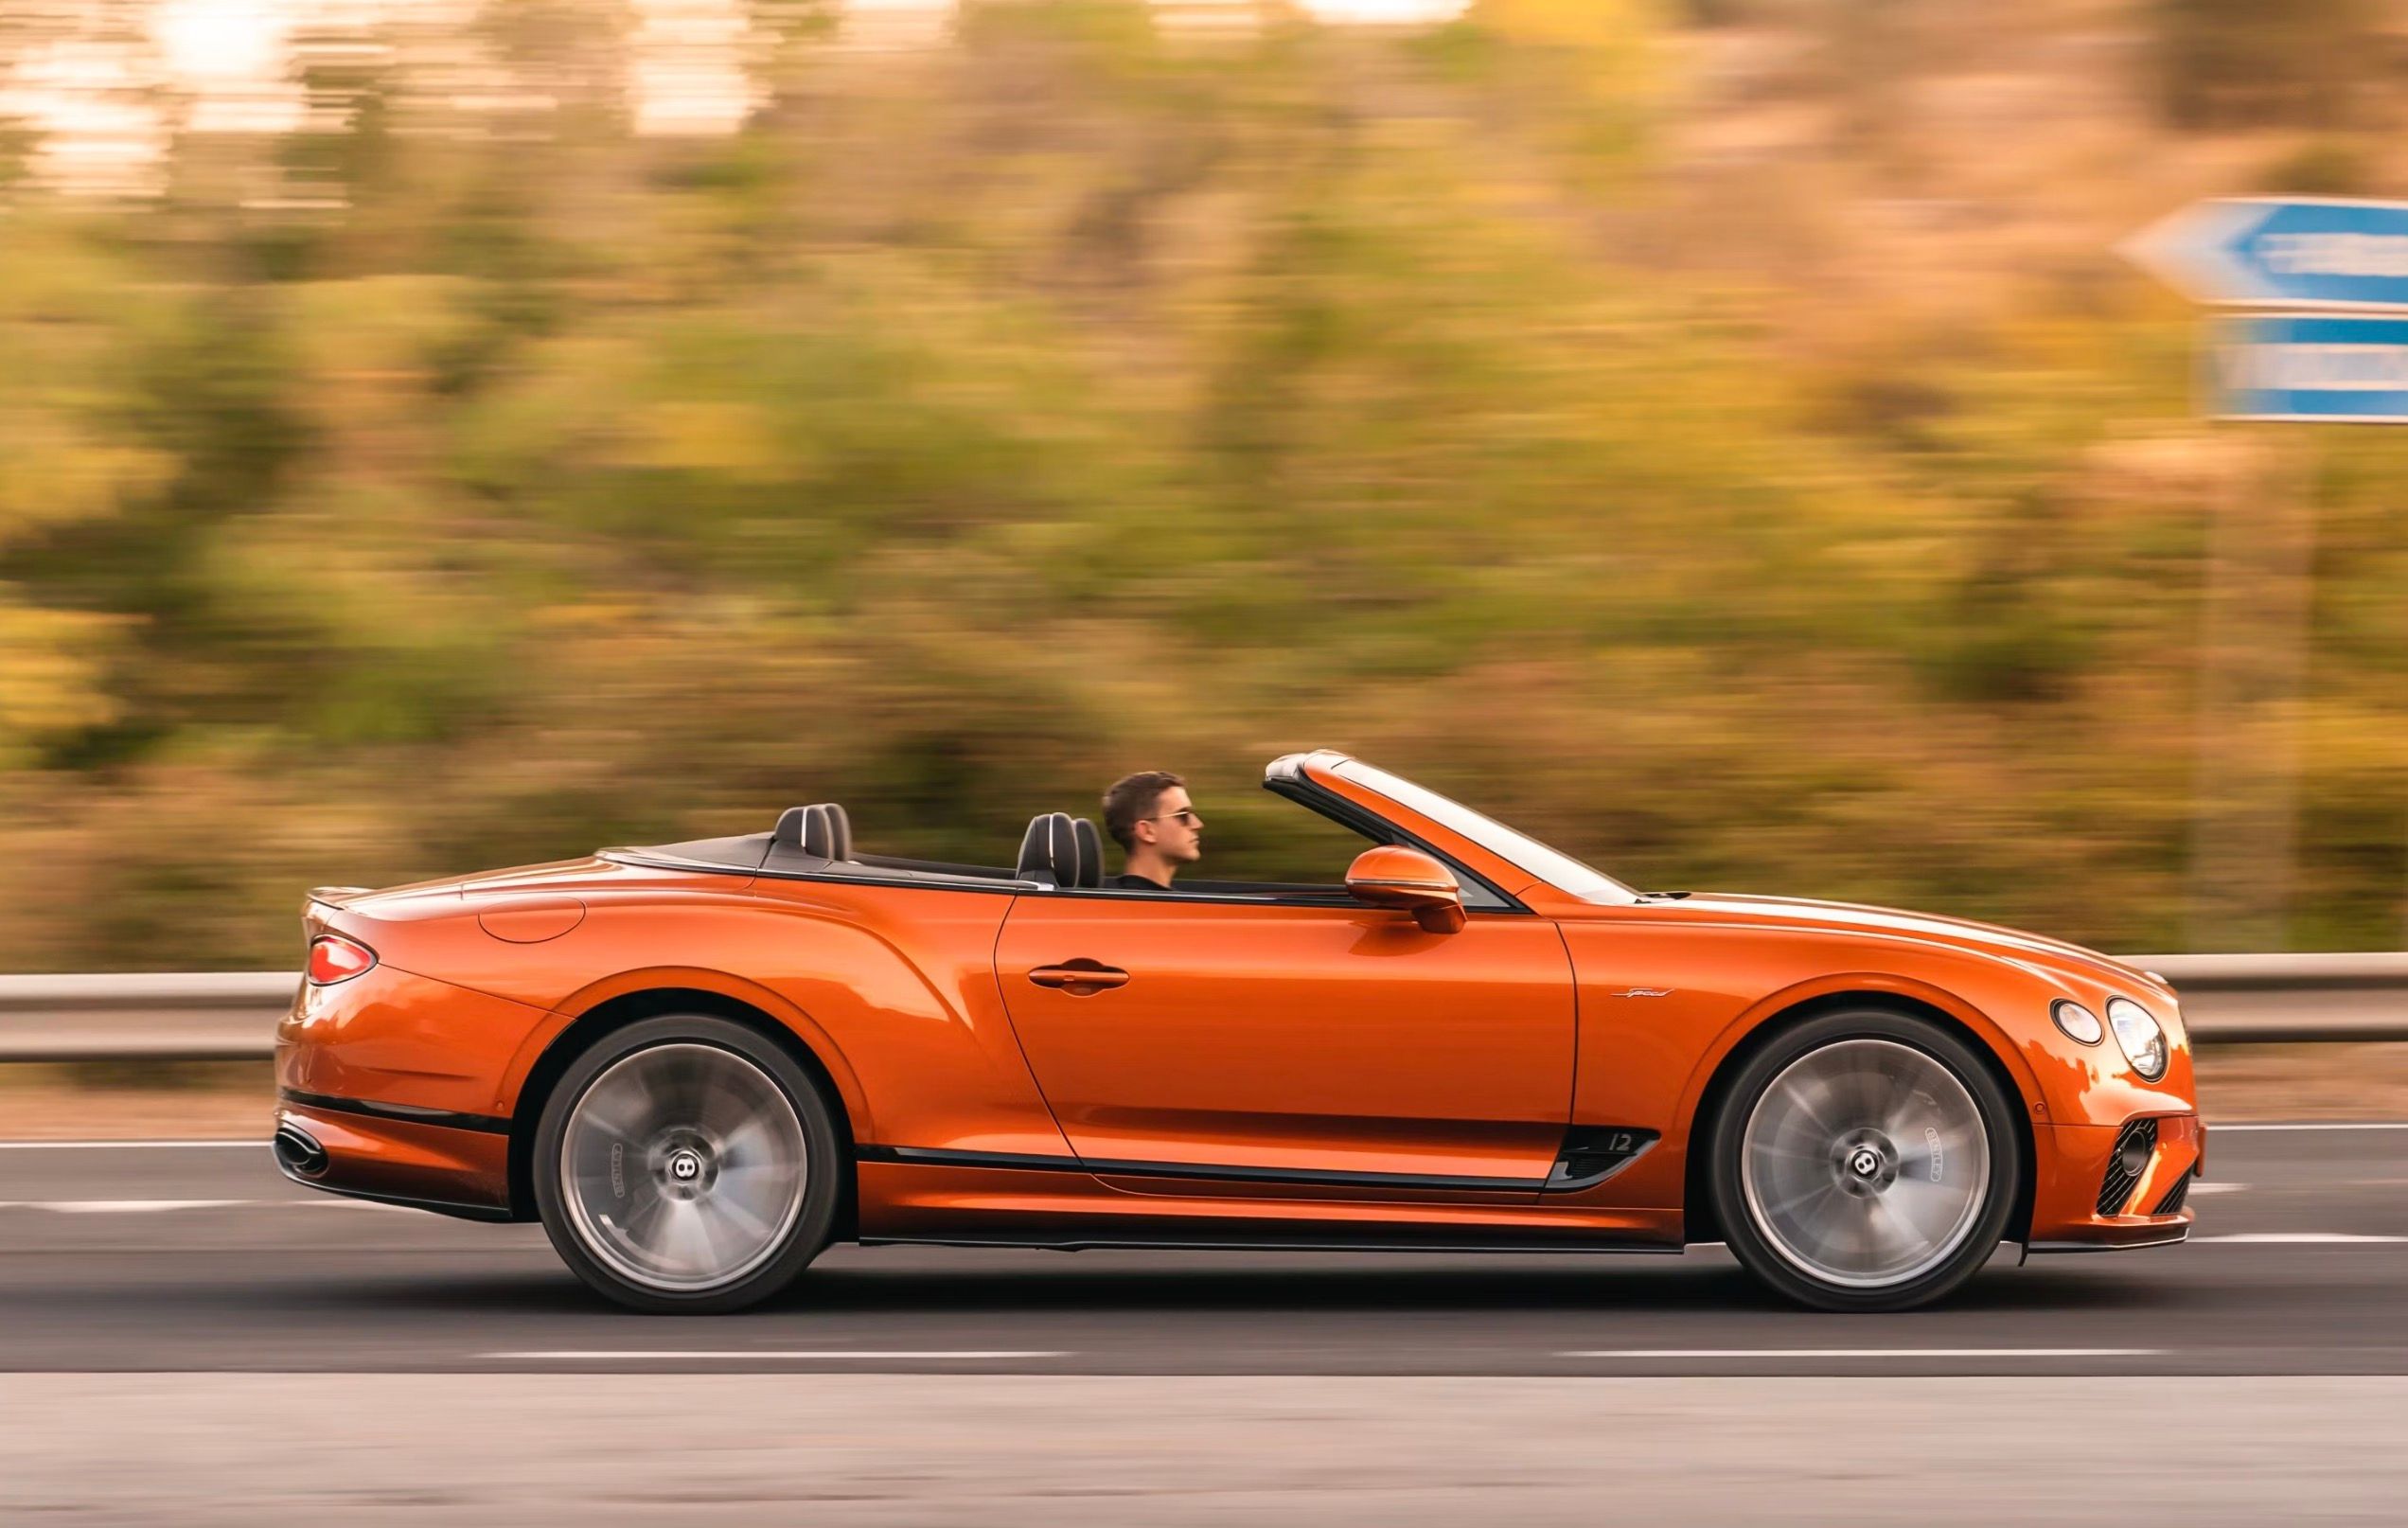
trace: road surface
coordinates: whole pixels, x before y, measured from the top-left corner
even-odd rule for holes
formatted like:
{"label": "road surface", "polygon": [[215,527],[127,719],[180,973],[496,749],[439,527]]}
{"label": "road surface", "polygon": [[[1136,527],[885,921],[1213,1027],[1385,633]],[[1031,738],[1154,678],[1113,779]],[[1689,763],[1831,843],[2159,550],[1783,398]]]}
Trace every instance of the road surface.
{"label": "road surface", "polygon": [[259,1145],[0,1146],[0,1521],[249,1522],[300,1510],[373,1522],[744,1522],[774,1516],[862,1523],[1586,1522],[1641,1515],[1672,1521],[1927,1522],[1940,1512],[1988,1521],[2396,1521],[2408,1482],[2408,1127],[2218,1128],[2191,1245],[2127,1254],[2000,1261],[1943,1307],[1886,1318],[1803,1313],[1761,1294],[1718,1248],[1658,1258],[1125,1253],[839,1248],[770,1307],[727,1319],[635,1318],[599,1304],[559,1266],[537,1227],[487,1227],[338,1200],[284,1182]]}

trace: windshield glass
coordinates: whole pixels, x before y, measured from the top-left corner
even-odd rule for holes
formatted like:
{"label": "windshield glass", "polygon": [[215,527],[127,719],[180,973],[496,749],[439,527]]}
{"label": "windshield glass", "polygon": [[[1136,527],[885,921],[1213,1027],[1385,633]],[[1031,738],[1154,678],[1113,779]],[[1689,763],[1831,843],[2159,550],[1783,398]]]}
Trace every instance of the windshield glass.
{"label": "windshield glass", "polygon": [[1350,759],[1334,767],[1337,775],[1359,784],[1459,833],[1532,875],[1583,900],[1610,904],[1634,902],[1638,896],[1633,889],[1536,840],[1446,797],[1360,760]]}

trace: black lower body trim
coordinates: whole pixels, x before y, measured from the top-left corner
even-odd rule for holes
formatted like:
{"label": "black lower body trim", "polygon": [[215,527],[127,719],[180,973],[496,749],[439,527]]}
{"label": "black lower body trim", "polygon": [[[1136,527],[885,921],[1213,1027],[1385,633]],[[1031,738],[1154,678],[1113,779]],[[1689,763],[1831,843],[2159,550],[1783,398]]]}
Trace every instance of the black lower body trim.
{"label": "black lower body trim", "polygon": [[854,1149],[857,1161],[870,1163],[1074,1172],[1087,1170],[1077,1159],[1065,1156],[982,1152],[864,1144],[857,1144]]}
{"label": "black lower body trim", "polygon": [[286,1178],[304,1186],[340,1197],[393,1206],[421,1210],[455,1217],[488,1223],[509,1223],[519,1218],[508,1207],[471,1204],[365,1190],[354,1187],[331,1185],[320,1178],[304,1177],[278,1155],[277,1165]]}
{"label": "black lower body trim", "polygon": [[1420,1240],[1397,1238],[1392,1232],[1387,1236],[1371,1235],[1358,1240],[1325,1233],[1288,1237],[1252,1234],[1221,1238],[1125,1235],[1082,1232],[1054,1235],[1011,1234],[910,1236],[861,1236],[861,1246],[934,1246],[974,1248],[1012,1248],[1067,1252],[1090,1251],[1168,1251],[1527,1254],[1549,1253],[1681,1255],[1685,1248],[1673,1244],[1615,1240],[1577,1241],[1517,1241],[1503,1237],[1486,1240],[1469,1237]]}
{"label": "black lower body trim", "polygon": [[2037,1241],[2027,1244],[2027,1254],[2048,1254],[2107,1253],[2176,1245],[2188,1240],[2191,1226],[2184,1225],[2167,1229],[2163,1235],[2143,1235],[2133,1239],[2109,1241]]}
{"label": "black lower body trim", "polygon": [[1074,1172],[1108,1177],[1143,1178],[1196,1182],[1229,1182],[1309,1186],[1518,1194],[1535,1194],[1547,1186],[1543,1180],[1481,1177],[1462,1177],[1078,1159],[1074,1157],[965,1151],[938,1148],[864,1145],[855,1147],[859,1161],[921,1165]]}
{"label": "black lower body trim", "polygon": [[511,1121],[506,1117],[441,1110],[413,1106],[338,1097],[289,1089],[280,1089],[278,1101],[302,1108],[449,1128],[506,1135],[511,1131]]}

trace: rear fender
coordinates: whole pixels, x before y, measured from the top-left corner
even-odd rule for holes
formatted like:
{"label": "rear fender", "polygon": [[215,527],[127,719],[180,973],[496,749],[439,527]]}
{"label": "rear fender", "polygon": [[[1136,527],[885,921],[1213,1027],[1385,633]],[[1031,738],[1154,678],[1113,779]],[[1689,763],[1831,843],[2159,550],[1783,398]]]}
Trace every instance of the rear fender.
{"label": "rear fender", "polygon": [[574,992],[530,1035],[514,1057],[505,1081],[505,1095],[515,1103],[540,1058],[580,1017],[618,998],[657,989],[701,990],[754,1008],[791,1032],[818,1061],[838,1093],[859,1139],[875,1139],[870,1099],[842,1047],[828,1032],[790,1001],[761,984],[722,971],[695,967],[659,966],[618,972],[593,982]]}

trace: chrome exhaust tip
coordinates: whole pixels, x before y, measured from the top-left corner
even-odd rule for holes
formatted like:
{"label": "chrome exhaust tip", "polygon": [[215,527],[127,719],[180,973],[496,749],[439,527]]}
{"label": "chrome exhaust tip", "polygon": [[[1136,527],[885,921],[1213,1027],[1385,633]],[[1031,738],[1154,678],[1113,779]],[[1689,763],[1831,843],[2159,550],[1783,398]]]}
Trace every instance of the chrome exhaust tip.
{"label": "chrome exhaust tip", "polygon": [[279,1125],[273,1140],[273,1147],[277,1162],[286,1172],[300,1178],[315,1178],[326,1172],[329,1160],[328,1154],[315,1139],[296,1126],[286,1123]]}

